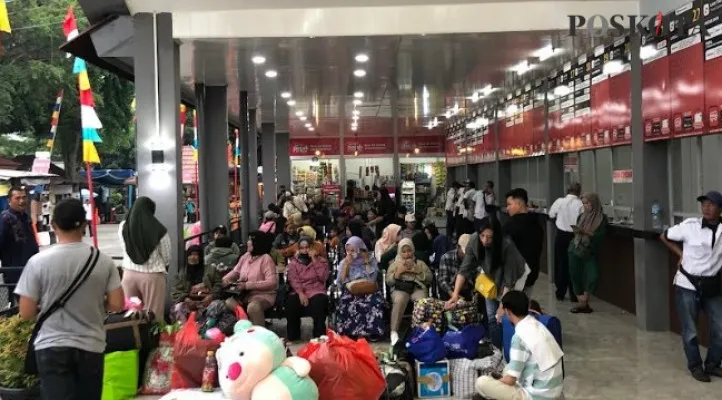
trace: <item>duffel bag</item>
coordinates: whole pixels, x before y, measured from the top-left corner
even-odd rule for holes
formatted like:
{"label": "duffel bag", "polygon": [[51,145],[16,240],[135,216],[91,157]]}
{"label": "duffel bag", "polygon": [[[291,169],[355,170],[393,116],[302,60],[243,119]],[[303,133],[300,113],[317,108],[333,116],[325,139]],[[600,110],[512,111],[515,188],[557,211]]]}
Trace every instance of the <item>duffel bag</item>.
{"label": "duffel bag", "polygon": [[158,336],[151,333],[151,328],[154,318],[151,312],[142,311],[130,313],[124,311],[119,313],[113,313],[106,316],[104,326],[106,333],[106,354],[119,351],[126,351],[144,349],[149,350],[156,347],[158,342]]}
{"label": "duffel bag", "polygon": [[414,400],[414,378],[413,369],[409,363],[404,361],[387,361],[381,360],[379,364],[386,383],[386,389],[379,400]]}
{"label": "duffel bag", "polygon": [[475,382],[481,376],[490,376],[496,373],[502,373],[505,366],[502,351],[495,349],[492,355],[483,358],[473,359],[462,358],[449,360],[450,372],[452,380],[452,391],[455,399],[472,399],[475,394]]}
{"label": "duffel bag", "polygon": [[459,300],[453,308],[445,313],[447,326],[451,327],[452,326],[461,329],[468,325],[480,323],[480,317],[477,303],[473,301]]}
{"label": "duffel bag", "polygon": [[412,327],[420,327],[427,322],[431,324],[440,335],[445,331],[446,325],[444,315],[444,303],[442,300],[429,298],[415,300],[412,315]]}

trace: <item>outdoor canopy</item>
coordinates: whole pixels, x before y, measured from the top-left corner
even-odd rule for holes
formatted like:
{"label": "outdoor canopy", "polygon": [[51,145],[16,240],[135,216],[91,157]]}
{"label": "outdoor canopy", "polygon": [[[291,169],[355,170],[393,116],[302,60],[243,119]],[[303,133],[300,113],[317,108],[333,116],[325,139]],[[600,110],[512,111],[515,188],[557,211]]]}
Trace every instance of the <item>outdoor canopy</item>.
{"label": "outdoor canopy", "polygon": [[[94,169],[91,173],[92,182],[102,185],[109,186],[123,186],[126,179],[133,177],[136,175],[135,171],[131,169]],[[86,171],[80,171],[80,176],[86,179]]]}

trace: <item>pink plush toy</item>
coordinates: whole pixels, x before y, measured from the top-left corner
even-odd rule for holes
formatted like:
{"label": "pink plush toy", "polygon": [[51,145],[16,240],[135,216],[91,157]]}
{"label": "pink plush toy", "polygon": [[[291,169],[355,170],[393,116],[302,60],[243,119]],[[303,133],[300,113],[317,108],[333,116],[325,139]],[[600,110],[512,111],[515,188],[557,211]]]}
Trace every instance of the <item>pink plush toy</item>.
{"label": "pink plush toy", "polygon": [[267,328],[252,325],[250,321],[239,321],[235,327],[235,334],[224,341],[216,353],[220,386],[225,396],[232,400],[318,400],[319,395],[317,386],[309,376],[311,365],[307,360],[299,357],[286,357],[286,349],[281,339]]}

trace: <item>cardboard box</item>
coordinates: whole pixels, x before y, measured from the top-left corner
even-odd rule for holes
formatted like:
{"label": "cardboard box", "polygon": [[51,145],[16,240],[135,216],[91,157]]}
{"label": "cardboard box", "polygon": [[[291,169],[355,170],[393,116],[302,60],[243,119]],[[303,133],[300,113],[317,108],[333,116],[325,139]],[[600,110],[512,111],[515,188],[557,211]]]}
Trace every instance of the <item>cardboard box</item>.
{"label": "cardboard box", "polygon": [[417,393],[419,398],[432,398],[447,397],[451,395],[450,375],[449,360],[442,360],[435,363],[426,363],[416,362],[417,382]]}

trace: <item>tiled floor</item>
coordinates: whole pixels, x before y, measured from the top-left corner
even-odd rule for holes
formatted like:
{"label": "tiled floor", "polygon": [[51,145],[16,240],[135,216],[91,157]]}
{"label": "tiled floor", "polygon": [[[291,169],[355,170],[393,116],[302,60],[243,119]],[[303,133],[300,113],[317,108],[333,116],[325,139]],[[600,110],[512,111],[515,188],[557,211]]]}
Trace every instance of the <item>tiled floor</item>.
{"label": "tiled floor", "polygon": [[[566,377],[565,382],[565,398],[576,400],[715,400],[722,399],[722,379],[714,379],[712,383],[704,384],[694,381],[688,374],[679,336],[672,333],[648,333],[637,330],[634,323],[634,317],[608,304],[597,301],[591,304],[597,312],[589,315],[575,315],[568,312],[571,304],[556,302],[545,277],[541,277],[536,289],[536,297],[547,312],[559,316],[563,326]],[[274,330],[282,334],[286,325],[281,322],[274,324]],[[310,326],[306,326],[304,333],[310,336]]]}

